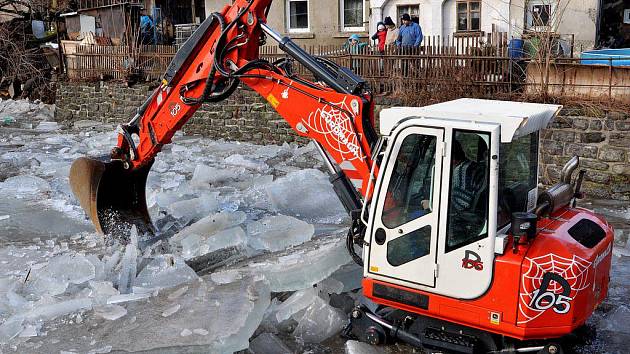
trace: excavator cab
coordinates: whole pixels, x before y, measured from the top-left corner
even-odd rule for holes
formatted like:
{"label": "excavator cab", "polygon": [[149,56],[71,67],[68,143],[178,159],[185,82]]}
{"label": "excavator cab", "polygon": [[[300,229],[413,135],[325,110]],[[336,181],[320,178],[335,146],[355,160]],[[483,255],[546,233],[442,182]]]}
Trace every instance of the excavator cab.
{"label": "excavator cab", "polygon": [[607,290],[610,253],[613,231],[605,221],[591,212],[577,208],[573,202],[579,194],[582,173],[573,181],[572,176],[579,163],[578,157],[571,159],[562,171],[560,182],[545,191],[538,191],[538,165],[540,133],[559,112],[561,106],[471,99],[461,99],[420,108],[391,108],[381,112],[382,150],[374,152],[382,159],[374,190],[364,242],[364,295],[380,305],[393,310],[374,314],[360,308],[353,314],[353,333],[361,339],[375,344],[392,335],[414,345],[432,346],[456,352],[483,352],[499,350],[511,340],[526,351],[545,353],[536,340],[542,337],[562,338],[581,326],[603,300]]}

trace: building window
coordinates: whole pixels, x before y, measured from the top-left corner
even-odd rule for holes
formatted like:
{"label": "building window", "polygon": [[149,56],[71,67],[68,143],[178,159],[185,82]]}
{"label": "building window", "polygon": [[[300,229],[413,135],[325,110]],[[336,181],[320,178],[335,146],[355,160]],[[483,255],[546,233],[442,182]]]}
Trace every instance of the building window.
{"label": "building window", "polygon": [[289,32],[309,32],[310,28],[309,15],[309,0],[287,0],[287,17],[288,21],[287,26]]}
{"label": "building window", "polygon": [[341,0],[340,5],[341,21],[344,31],[364,31],[365,29],[364,23],[366,22],[365,15],[364,4],[364,0]]}
{"label": "building window", "polygon": [[541,27],[546,27],[551,25],[552,5],[548,2],[546,3],[542,1],[530,1],[528,5],[527,14],[527,22],[528,28]]}
{"label": "building window", "polygon": [[402,15],[406,13],[410,15],[412,21],[419,24],[419,20],[420,6],[418,5],[400,5],[398,6],[397,7],[397,22],[398,26],[402,25],[402,21],[401,19]]}
{"label": "building window", "polygon": [[456,3],[457,19],[457,31],[481,31],[480,21],[481,23],[481,1],[459,1]]}

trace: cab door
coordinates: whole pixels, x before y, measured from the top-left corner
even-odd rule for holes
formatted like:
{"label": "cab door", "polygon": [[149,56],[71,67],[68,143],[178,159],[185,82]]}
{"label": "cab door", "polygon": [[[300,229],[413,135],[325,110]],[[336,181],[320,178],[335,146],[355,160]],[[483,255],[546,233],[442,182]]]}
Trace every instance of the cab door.
{"label": "cab door", "polygon": [[366,271],[370,277],[410,287],[427,286],[433,287],[435,283],[436,255],[440,201],[439,194],[441,182],[444,141],[444,130],[439,128],[430,128],[411,126],[400,131],[394,138],[387,153],[375,191],[377,198],[373,203],[368,256]]}

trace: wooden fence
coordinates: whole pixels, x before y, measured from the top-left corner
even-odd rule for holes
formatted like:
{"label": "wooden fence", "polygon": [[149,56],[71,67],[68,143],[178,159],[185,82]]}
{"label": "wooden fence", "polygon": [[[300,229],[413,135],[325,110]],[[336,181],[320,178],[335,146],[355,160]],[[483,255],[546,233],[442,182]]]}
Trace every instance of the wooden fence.
{"label": "wooden fence", "polygon": [[136,76],[146,80],[155,80],[159,79],[176,53],[176,48],[172,46],[156,45],[150,45],[137,48],[131,48],[127,46],[77,46],[72,63],[68,68],[68,75],[70,79],[88,80],[99,79],[124,79]]}

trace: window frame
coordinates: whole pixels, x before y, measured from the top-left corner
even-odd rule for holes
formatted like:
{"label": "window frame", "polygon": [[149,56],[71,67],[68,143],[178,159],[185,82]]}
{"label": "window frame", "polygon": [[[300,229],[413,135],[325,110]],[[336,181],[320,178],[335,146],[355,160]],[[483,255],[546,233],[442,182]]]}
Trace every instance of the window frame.
{"label": "window frame", "polygon": [[362,7],[362,21],[363,25],[359,27],[354,27],[350,26],[346,27],[345,22],[345,9],[344,0],[339,0],[340,23],[341,31],[346,32],[366,32],[366,25],[368,21],[365,6],[365,0],[360,0]]}
{"label": "window frame", "polygon": [[[285,5],[286,3],[286,25],[288,33],[310,33],[311,29],[310,24],[311,26],[310,15],[310,0],[286,0]],[[307,28],[291,28],[291,2],[307,2]]]}
{"label": "window frame", "polygon": [[[409,8],[413,7],[417,8],[418,12],[418,21],[419,23],[420,11],[420,4],[399,4],[397,5],[396,6],[396,11],[397,17],[396,22],[398,29],[401,25],[402,27],[402,22],[401,17],[402,15],[400,11],[400,8]],[[413,21],[413,16],[412,18],[412,23]]]}
{"label": "window frame", "polygon": [[[471,244],[489,237],[491,231],[489,227],[490,211],[490,187],[489,187],[491,180],[491,169],[490,156],[488,156],[486,167],[486,176],[488,184],[488,193],[485,213],[486,217],[486,232],[468,240],[466,242],[457,244],[453,246],[449,246],[449,233],[448,231],[451,219],[450,213],[449,213],[451,205],[451,195],[453,187],[453,171],[454,167],[452,163],[452,157],[453,151],[449,157],[450,165],[449,167],[448,196],[445,207],[446,215],[446,225],[444,237],[444,255]],[[487,150],[489,154],[492,150],[492,133],[487,131],[482,131],[457,128],[452,128],[451,141],[455,139],[457,133],[461,132],[480,135],[485,134],[488,139],[488,145]]]}
{"label": "window frame", "polygon": [[[482,24],[482,0],[457,0],[455,4],[455,33],[476,33],[481,32]],[[458,9],[459,4],[463,4],[462,3],[466,4],[467,25],[465,29],[459,29],[459,15],[460,11]],[[472,13],[479,13],[479,29],[471,29],[472,23]],[[471,3],[479,3],[479,10],[471,11]]]}
{"label": "window frame", "polygon": [[[553,15],[556,9],[555,1],[549,0],[530,0],[527,5],[526,12],[526,29],[537,30],[541,30],[548,29],[552,25],[553,19]],[[535,6],[549,6],[548,21],[548,25],[534,25],[534,14],[533,10]]]}

